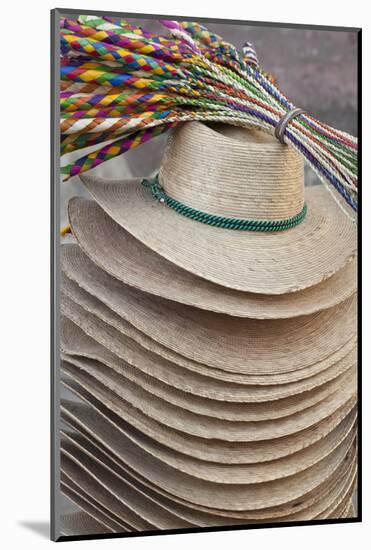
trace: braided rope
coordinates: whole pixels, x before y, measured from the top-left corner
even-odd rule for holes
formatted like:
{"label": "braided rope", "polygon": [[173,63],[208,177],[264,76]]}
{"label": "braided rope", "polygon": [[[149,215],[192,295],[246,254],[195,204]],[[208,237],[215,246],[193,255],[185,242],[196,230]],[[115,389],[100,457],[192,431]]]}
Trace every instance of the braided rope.
{"label": "braided rope", "polygon": [[157,175],[153,180],[143,179],[141,184],[150,190],[154,199],[160,203],[165,204],[178,213],[190,219],[215,227],[244,231],[267,232],[283,231],[295,227],[305,219],[307,211],[307,206],[305,203],[301,212],[294,216],[283,220],[260,220],[232,218],[215,215],[200,211],[184,204],[169,196],[166,193],[159,182]]}
{"label": "braided rope", "polygon": [[[259,65],[255,50],[248,42],[241,51],[221,37],[211,32],[203,25],[192,22],[159,21],[168,29],[170,36],[161,36],[115,18],[86,15],[73,20],[61,18],[61,155],[95,145],[95,149],[61,168],[67,178],[84,172],[152,138],[176,124],[190,120],[218,121],[263,131],[273,135],[277,126],[295,107],[276,86],[273,80]],[[345,202],[357,212],[357,139],[345,132],[337,130],[304,113],[290,121],[281,134],[282,141],[294,148],[307,162],[339,203]],[[350,208],[345,212],[350,216]]]}

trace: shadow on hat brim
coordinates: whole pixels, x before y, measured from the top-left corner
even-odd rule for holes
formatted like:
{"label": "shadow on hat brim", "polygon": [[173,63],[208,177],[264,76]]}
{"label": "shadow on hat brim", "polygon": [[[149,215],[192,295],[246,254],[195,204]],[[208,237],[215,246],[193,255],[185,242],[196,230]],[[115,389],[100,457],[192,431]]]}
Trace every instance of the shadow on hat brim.
{"label": "shadow on hat brim", "polygon": [[120,281],[145,292],[188,305],[211,311],[242,317],[267,319],[272,318],[285,318],[309,314],[334,306],[352,295],[356,290],[357,276],[355,260],[348,262],[345,267],[326,280],[307,289],[301,291],[279,295],[254,294],[230,289],[203,279],[177,266],[149,248],[110,218],[96,202],[76,197],[69,201],[68,210],[71,229],[80,247],[73,244],[63,245],[61,249],[61,261],[65,270],[77,268],[84,264],[84,253],[99,267]]}
{"label": "shadow on hat brim", "polygon": [[298,291],[320,283],[346,265],[356,255],[356,228],[352,221],[345,215],[323,186],[306,187],[307,216],[301,224],[289,230],[271,233],[231,230],[214,227],[186,218],[165,205],[154,200],[149,190],[143,187],[140,179],[108,181],[84,175],[81,179],[96,201],[111,218],[149,248],[178,266],[200,277],[229,288],[242,291],[272,295]]}

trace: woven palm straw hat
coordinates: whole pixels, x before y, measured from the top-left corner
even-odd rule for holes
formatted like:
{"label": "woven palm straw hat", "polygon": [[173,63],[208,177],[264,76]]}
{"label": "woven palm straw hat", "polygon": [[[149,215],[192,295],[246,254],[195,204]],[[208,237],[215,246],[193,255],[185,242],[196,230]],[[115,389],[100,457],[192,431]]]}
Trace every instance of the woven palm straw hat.
{"label": "woven palm straw hat", "polygon": [[[213,417],[211,409],[221,404],[209,403],[209,411],[190,411],[172,403],[163,397],[160,398],[127,379],[121,381],[119,376],[110,369],[105,369],[100,365],[73,360],[62,368],[82,385],[90,388],[91,392],[97,392],[101,399],[112,403],[111,409],[117,408],[130,424],[137,424],[138,430],[144,417],[152,419],[154,426],[157,422],[171,430],[176,430],[183,435],[182,439],[193,439],[194,444],[192,453],[197,453],[197,438],[235,442],[246,442],[267,440],[287,436],[306,428],[319,422],[349,401],[356,391],[355,374],[354,370],[342,378],[335,392],[325,396],[324,400],[314,404],[308,408],[280,418],[269,419],[269,403],[267,407],[267,418],[261,415],[257,417],[256,406],[241,407],[241,413],[245,412],[245,417],[237,421],[228,419]],[[201,440],[200,444],[203,448],[206,442]],[[165,440],[171,439],[169,434]]]}
{"label": "woven palm straw hat", "polygon": [[[151,455],[156,455],[169,458],[179,453],[183,454],[184,461],[188,457],[214,463],[232,465],[269,462],[290,455],[310,446],[324,438],[349,416],[353,416],[353,411],[356,401],[354,395],[343,404],[339,401],[331,405],[327,410],[328,417],[320,419],[312,417],[315,423],[300,431],[281,437],[246,442],[218,440],[214,440],[183,433],[163,425],[130,406],[96,380],[63,361],[63,375],[62,382],[65,388],[89,405],[88,410],[94,409],[98,414],[116,426],[127,436],[135,441]],[[98,427],[96,415],[91,430],[97,434]]]}
{"label": "woven palm straw hat", "polygon": [[347,516],[356,480],[357,385],[356,348],[356,226],[323,186],[304,187],[303,159],[291,148],[262,133],[226,125],[207,126],[196,121],[180,125],[171,133],[158,176],[152,178],[109,181],[85,175],[81,178],[94,200],[76,197],[69,201],[69,219],[75,242],[61,246],[60,346],[61,358],[61,491],[104,532],[202,527],[273,521],[294,521]]}
{"label": "woven palm straw hat", "polygon": [[[163,496],[169,497],[174,509],[180,509],[187,519],[195,520],[192,509],[197,510],[197,520],[203,522],[199,525],[217,525],[219,515],[225,518],[249,518],[254,519],[274,517],[278,518],[286,515],[303,511],[328,495],[351,470],[354,474],[354,460],[349,460],[350,456],[346,456],[339,467],[335,467],[329,477],[324,477],[320,485],[306,493],[305,498],[292,500],[288,498],[287,503],[272,507],[268,504],[264,509],[243,511],[210,508],[211,502],[206,506],[189,500],[179,493],[178,488],[174,492],[167,483],[162,481],[151,468],[151,459],[145,460],[147,467],[138,467],[132,463],[130,458],[127,454],[127,445],[130,441],[141,453],[147,449],[143,443],[143,438],[129,426],[124,424],[112,413],[108,409],[104,410],[103,405],[97,402],[97,406],[88,398],[87,402],[93,407],[87,407],[68,400],[62,402],[62,421],[72,427],[78,434],[75,441],[80,448],[90,449],[96,458],[105,460],[103,456],[111,458],[111,464],[116,464],[118,470],[129,472],[138,481],[145,485],[146,490],[150,489]],[[184,480],[178,478],[178,484],[182,484]],[[340,428],[347,430],[344,423]],[[178,476],[174,471],[173,479]],[[249,489],[255,486],[250,484]]]}
{"label": "woven palm straw hat", "polygon": [[81,326],[89,312],[125,335],[131,334],[131,327],[135,328],[135,332],[150,339],[149,344],[161,354],[169,357],[169,349],[175,363],[202,368],[203,364],[212,369],[240,375],[265,375],[288,373],[320,365],[319,371],[335,364],[334,354],[339,360],[347,354],[355,336],[356,301],[353,297],[335,307],[316,314],[283,320],[267,320],[243,319],[215,314],[146,295],[128,287],[124,293],[116,292],[111,282],[104,283],[106,273],[100,272],[104,280],[84,277],[81,272],[75,272],[76,280],[62,274],[63,291],[61,305],[64,314]]}
{"label": "woven palm straw hat", "polygon": [[[180,366],[165,359],[142,347],[134,340],[119,334],[117,344],[113,344],[109,330],[102,321],[96,320],[91,314],[85,314],[86,320],[82,325],[87,334],[73,322],[66,317],[61,317],[61,346],[62,352],[70,356],[90,358],[116,370],[124,363],[140,371],[144,377],[150,377],[176,390],[181,390],[191,395],[223,402],[223,408],[218,408],[220,415],[228,407],[228,403],[263,403],[298,396],[315,389],[336,379],[356,364],[356,347],[342,359],[324,370],[308,374],[302,370],[299,378],[293,381],[280,378],[278,383],[275,376],[255,377],[240,377],[239,382],[216,378],[207,370],[201,374],[202,370],[191,370]],[[69,310],[72,317],[76,320],[76,316]]]}
{"label": "woven palm straw hat", "polygon": [[[82,180],[100,207],[120,226],[150,249],[176,266],[198,277],[231,289],[259,294],[278,295],[302,290],[321,283],[347,265],[356,255],[356,227],[323,186],[304,188],[304,171],[302,158],[292,149],[263,133],[227,126],[212,128],[196,121],[176,127],[170,139],[155,187],[150,182],[144,185],[141,179],[108,181],[90,176],[82,176]],[[214,218],[225,220],[229,218],[265,222],[290,220],[291,228],[280,231],[244,230],[209,225]],[[204,223],[182,214],[191,211],[203,212]],[[291,222],[299,219],[297,226]]]}
{"label": "woven palm straw hat", "polygon": [[356,290],[356,261],[352,260],[331,277],[322,282],[303,290],[279,295],[259,294],[234,290],[203,279],[173,264],[140,242],[108,216],[96,202],[79,197],[73,197],[69,202],[68,208],[70,225],[78,244],[66,244],[61,247],[62,263],[69,265],[81,265],[84,261],[84,253],[97,265],[125,284],[154,295],[210,311],[241,317],[268,319],[273,318],[286,318],[313,313],[334,306],[352,295]]}
{"label": "woven palm straw hat", "polygon": [[[269,507],[278,506],[294,500],[319,488],[322,483],[326,482],[341,464],[351,448],[354,440],[354,431],[351,431],[339,445],[329,454],[321,459],[315,464],[305,470],[281,479],[277,479],[267,482],[251,482],[235,484],[208,481],[183,472],[144,452],[142,448],[132,440],[121,432],[119,440],[125,451],[120,457],[131,468],[156,485],[164,488],[167,492],[196,505],[206,507],[233,512],[246,511],[255,511]],[[96,464],[89,467],[88,455],[83,459],[78,461],[92,472],[96,472]],[[107,476],[99,476],[95,473],[96,477],[103,486],[107,481]],[[120,489],[116,479],[115,484],[111,486],[113,490]],[[77,455],[69,448],[71,458]],[[67,444],[63,449],[68,452]]]}

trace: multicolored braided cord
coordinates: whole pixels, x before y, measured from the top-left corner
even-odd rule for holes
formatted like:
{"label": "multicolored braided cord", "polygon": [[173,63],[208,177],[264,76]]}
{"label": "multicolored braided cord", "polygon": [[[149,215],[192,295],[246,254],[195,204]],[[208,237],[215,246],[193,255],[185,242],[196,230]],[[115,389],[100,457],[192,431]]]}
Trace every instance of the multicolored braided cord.
{"label": "multicolored braided cord", "polygon": [[[66,179],[82,173],[135,147],[166,131],[174,125],[187,121],[221,122],[261,130],[273,135],[278,123],[295,107],[275,84],[271,76],[261,69],[254,47],[246,42],[242,52],[198,23],[161,20],[165,35],[157,35],[123,20],[85,15],[73,20],[62,18],[60,31],[61,49],[61,155],[81,150],[81,157],[61,167]],[[343,205],[343,200],[357,212],[357,141],[355,137],[322,123],[305,112],[290,120],[283,133],[283,141],[300,153],[333,195],[342,208],[349,214],[349,209]],[[89,152],[82,151],[89,146]]]}

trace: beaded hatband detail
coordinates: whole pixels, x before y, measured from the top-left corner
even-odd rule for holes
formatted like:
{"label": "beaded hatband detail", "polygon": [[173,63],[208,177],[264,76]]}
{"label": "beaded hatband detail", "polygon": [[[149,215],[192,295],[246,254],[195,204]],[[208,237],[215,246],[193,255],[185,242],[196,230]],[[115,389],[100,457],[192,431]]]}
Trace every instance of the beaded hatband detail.
{"label": "beaded hatband detail", "polygon": [[166,193],[159,182],[157,175],[153,180],[143,179],[141,183],[146,188],[150,189],[152,195],[157,201],[170,207],[178,213],[191,219],[202,223],[216,227],[244,231],[249,231],[270,232],[287,230],[296,226],[304,220],[307,212],[307,206],[305,203],[301,212],[294,216],[283,220],[255,220],[249,219],[231,218],[215,215],[200,211],[184,204],[169,196]]}

